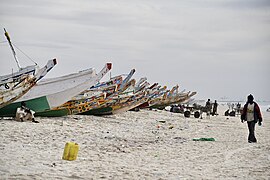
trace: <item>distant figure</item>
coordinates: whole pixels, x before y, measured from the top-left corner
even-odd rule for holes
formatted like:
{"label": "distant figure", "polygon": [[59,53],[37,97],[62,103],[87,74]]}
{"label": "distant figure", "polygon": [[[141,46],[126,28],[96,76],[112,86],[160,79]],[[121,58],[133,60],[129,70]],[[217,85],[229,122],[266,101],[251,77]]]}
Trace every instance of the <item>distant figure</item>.
{"label": "distant figure", "polygon": [[238,102],[236,106],[236,110],[237,114],[240,114],[241,104]]}
{"label": "distant figure", "polygon": [[227,116],[229,116],[229,109],[226,111],[225,111],[224,115]]}
{"label": "distant figure", "polygon": [[234,111],[234,108],[235,104],[233,102],[231,105],[232,111]]}
{"label": "distant figure", "polygon": [[227,103],[228,108],[228,112],[229,112],[231,107],[231,103]]}
{"label": "distant figure", "polygon": [[216,100],[215,101],[213,105],[213,107],[212,116],[217,115],[217,110],[218,104]]}
{"label": "distant figure", "polygon": [[34,119],[34,114],[35,112],[26,107],[26,104],[23,100],[21,103],[21,107],[19,107],[17,108],[15,120],[23,122],[24,121],[30,120],[35,123],[40,123]]}
{"label": "distant figure", "polygon": [[206,110],[207,116],[209,116],[212,108],[211,107],[211,103],[209,98],[208,101],[207,101],[205,106]]}
{"label": "distant figure", "polygon": [[247,102],[244,106],[243,111],[241,115],[241,122],[247,121],[249,131],[248,142],[251,143],[256,143],[257,141],[255,137],[255,125],[258,121],[258,125],[261,126],[262,124],[262,116],[260,110],[260,109],[257,103],[253,101],[254,99],[252,95],[250,94],[247,98]]}

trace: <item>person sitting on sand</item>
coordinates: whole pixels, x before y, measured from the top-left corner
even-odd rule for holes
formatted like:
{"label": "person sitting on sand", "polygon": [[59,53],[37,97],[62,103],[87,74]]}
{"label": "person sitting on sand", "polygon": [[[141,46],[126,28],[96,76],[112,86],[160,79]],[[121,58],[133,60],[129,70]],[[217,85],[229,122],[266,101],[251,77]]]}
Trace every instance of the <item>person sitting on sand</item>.
{"label": "person sitting on sand", "polygon": [[246,98],[248,99],[246,104],[244,106],[243,111],[241,115],[241,122],[247,121],[249,131],[248,142],[251,143],[255,143],[257,142],[254,131],[255,131],[255,125],[258,121],[258,125],[261,126],[262,124],[262,116],[260,110],[260,109],[257,103],[253,101],[254,99],[252,95],[251,94]]}
{"label": "person sitting on sand", "polygon": [[35,112],[26,107],[26,104],[23,100],[21,103],[21,106],[17,108],[15,120],[23,122],[24,121],[30,120],[35,123],[40,123],[34,119],[34,114]]}

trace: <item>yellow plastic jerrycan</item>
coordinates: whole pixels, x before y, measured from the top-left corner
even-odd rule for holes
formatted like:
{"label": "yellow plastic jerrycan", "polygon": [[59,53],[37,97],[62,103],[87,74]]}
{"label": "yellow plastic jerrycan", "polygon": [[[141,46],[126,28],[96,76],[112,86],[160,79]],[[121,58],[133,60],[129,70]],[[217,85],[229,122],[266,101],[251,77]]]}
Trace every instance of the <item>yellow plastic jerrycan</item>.
{"label": "yellow plastic jerrycan", "polygon": [[79,145],[77,143],[71,142],[67,142],[65,146],[65,149],[64,150],[62,159],[65,160],[70,160],[68,161],[76,160],[77,158],[78,153],[79,149]]}

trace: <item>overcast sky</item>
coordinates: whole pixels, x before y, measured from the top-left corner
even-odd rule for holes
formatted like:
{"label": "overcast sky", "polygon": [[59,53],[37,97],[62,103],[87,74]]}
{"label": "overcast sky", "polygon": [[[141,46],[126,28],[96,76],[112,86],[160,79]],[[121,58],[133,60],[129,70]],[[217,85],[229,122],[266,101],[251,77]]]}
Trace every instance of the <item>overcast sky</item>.
{"label": "overcast sky", "polygon": [[[42,66],[50,59],[57,58],[59,63],[47,76],[54,77],[93,67],[98,71],[103,67],[106,62],[113,62],[112,75],[127,73],[133,68],[137,69],[134,78],[147,77],[150,83],[158,82],[169,87],[179,84],[181,90],[185,89],[198,92],[196,99],[220,99],[224,97],[237,100],[245,99],[249,93],[254,94],[256,100],[270,100],[270,0],[264,0],[134,0],[130,1],[126,0],[32,0],[0,0],[0,27],[7,29],[14,44]],[[3,43],[5,40],[4,31],[0,29],[0,54],[1,60],[0,75],[4,75],[16,69],[16,64],[7,43]],[[17,51],[21,66],[31,65],[31,61]]]}

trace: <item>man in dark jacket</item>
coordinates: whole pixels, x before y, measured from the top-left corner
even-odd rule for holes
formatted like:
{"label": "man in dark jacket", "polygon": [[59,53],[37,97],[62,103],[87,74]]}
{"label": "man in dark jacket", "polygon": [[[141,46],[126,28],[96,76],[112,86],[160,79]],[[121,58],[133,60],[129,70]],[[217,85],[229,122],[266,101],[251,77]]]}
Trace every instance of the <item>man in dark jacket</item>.
{"label": "man in dark jacket", "polygon": [[256,143],[257,141],[255,137],[255,132],[254,134],[255,129],[255,125],[258,121],[258,125],[261,126],[262,124],[262,116],[260,110],[260,109],[257,103],[253,101],[254,99],[252,95],[250,94],[247,98],[247,102],[244,106],[243,111],[241,115],[241,122],[247,121],[249,131],[248,142],[251,143]]}

